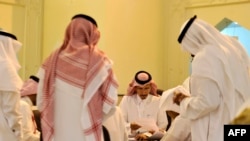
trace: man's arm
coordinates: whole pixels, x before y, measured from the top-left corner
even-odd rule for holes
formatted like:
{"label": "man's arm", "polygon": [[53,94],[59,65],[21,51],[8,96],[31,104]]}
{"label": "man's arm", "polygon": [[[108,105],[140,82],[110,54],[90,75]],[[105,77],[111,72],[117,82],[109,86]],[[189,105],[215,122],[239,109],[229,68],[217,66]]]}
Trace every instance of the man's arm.
{"label": "man's arm", "polygon": [[5,116],[5,119],[9,122],[7,122],[10,128],[18,139],[21,140],[22,140],[23,136],[22,127],[22,117],[20,111],[20,94],[17,92],[2,92],[1,95],[3,95],[2,106],[3,104],[3,112]]}

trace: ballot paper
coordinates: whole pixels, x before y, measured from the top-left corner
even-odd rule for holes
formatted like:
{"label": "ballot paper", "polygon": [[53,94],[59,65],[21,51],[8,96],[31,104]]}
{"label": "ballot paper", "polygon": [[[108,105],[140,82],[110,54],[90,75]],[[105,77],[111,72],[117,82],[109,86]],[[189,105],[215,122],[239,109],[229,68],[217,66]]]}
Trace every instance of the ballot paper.
{"label": "ballot paper", "polygon": [[154,119],[148,118],[141,118],[135,121],[135,123],[136,123],[142,126],[141,127],[141,129],[140,127],[137,131],[137,133],[147,132],[148,131],[154,130],[155,132],[159,130],[158,126],[156,125],[156,121]]}
{"label": "ballot paper", "polygon": [[161,139],[164,135],[164,133],[160,131],[155,132],[153,135],[152,135],[148,137],[148,140],[157,140]]}
{"label": "ballot paper", "polygon": [[[156,139],[154,138],[158,139],[162,137],[164,135],[161,135],[157,132],[160,132],[155,120],[151,118],[141,118],[134,121],[134,122],[141,126],[142,127],[138,129],[133,133],[135,134],[130,134],[129,137],[129,141],[135,141],[134,137],[135,137],[136,134],[144,134],[151,138]],[[153,129],[155,133],[153,134],[149,133],[149,131],[152,131]]]}
{"label": "ballot paper", "polygon": [[[160,140],[164,135],[164,133],[159,131],[157,132],[156,132],[153,134],[152,134],[148,132],[142,133],[144,134],[149,137],[146,139],[148,140],[153,140],[151,141],[156,140]],[[137,140],[133,137],[129,137],[128,140],[129,141],[135,141]]]}

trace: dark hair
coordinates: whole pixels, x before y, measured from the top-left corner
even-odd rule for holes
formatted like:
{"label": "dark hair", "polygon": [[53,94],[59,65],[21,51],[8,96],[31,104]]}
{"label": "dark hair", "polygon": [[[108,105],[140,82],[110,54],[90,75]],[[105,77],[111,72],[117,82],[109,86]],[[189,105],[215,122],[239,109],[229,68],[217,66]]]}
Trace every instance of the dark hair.
{"label": "dark hair", "polygon": [[[139,71],[135,74],[135,78],[134,78],[136,82],[142,85],[143,85],[151,81],[152,79],[151,75],[147,72],[142,70],[143,71]],[[147,74],[149,78],[147,80],[143,80],[145,81],[139,79],[138,76],[140,73],[146,73]]]}
{"label": "dark hair", "polygon": [[0,35],[6,36],[11,38],[15,40],[17,40],[17,37],[14,35],[13,34],[2,31],[0,31]]}
{"label": "dark hair", "polygon": [[186,33],[193,22],[197,17],[195,14],[187,23],[183,30],[182,31],[178,38],[178,42],[181,43]]}
{"label": "dark hair", "polygon": [[91,17],[87,15],[83,14],[78,14],[74,16],[73,16],[71,20],[75,19],[76,18],[83,18],[89,21],[97,27],[98,27],[97,22]]}

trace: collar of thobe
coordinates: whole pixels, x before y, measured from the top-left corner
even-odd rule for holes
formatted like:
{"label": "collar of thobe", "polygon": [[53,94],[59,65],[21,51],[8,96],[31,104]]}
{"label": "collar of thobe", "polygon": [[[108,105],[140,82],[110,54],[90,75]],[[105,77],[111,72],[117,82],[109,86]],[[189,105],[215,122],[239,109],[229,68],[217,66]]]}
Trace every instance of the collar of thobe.
{"label": "collar of thobe", "polygon": [[144,102],[143,101],[137,93],[136,98],[137,104],[140,105]]}
{"label": "collar of thobe", "polygon": [[137,104],[145,104],[149,102],[151,100],[149,100],[151,96],[149,93],[147,97],[145,98],[147,99],[142,100],[138,94],[137,93],[136,98]]}
{"label": "collar of thobe", "polygon": [[141,118],[143,117],[143,113],[145,104],[145,100],[147,99],[142,100],[138,94],[137,93],[136,100],[137,104],[136,107],[138,111],[138,115],[140,119]]}

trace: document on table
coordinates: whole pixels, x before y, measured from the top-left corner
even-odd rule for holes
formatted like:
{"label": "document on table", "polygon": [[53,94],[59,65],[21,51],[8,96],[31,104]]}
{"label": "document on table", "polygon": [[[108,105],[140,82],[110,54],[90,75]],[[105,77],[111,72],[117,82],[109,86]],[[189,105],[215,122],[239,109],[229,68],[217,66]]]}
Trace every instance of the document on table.
{"label": "document on table", "polygon": [[140,127],[139,130],[143,131],[147,130],[146,131],[154,130],[155,132],[159,130],[158,126],[156,125],[156,121],[153,119],[143,118],[141,118],[135,121],[135,122],[140,125],[141,125],[141,129]]}
{"label": "document on table", "polygon": [[157,140],[161,139],[164,135],[165,134],[160,131],[159,131],[157,132],[156,132],[151,136],[147,139],[150,140]]}

